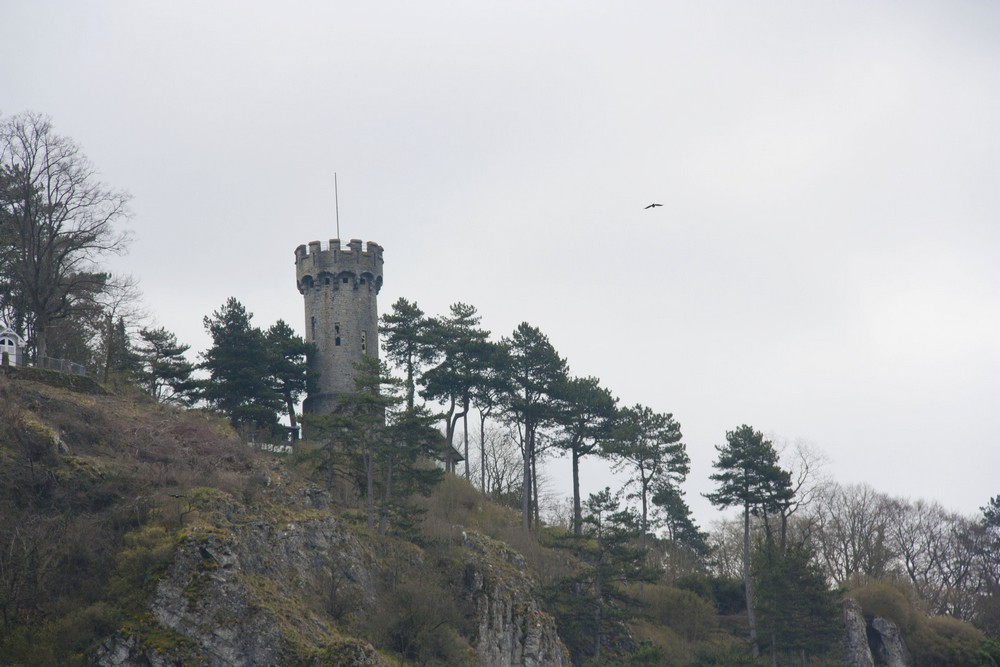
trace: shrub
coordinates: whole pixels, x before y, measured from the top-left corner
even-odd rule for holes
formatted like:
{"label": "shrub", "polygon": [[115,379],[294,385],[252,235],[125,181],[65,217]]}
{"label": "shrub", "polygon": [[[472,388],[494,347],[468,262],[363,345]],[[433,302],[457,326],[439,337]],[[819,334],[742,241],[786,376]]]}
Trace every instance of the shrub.
{"label": "shrub", "polygon": [[688,590],[707,600],[712,602],[720,615],[740,614],[746,610],[744,585],[741,580],[724,577],[697,575],[690,575],[678,579],[675,585],[679,589]]}
{"label": "shrub", "polygon": [[872,580],[861,584],[848,591],[848,596],[856,600],[862,608],[865,618],[870,621],[877,616],[894,622],[905,638],[911,636],[921,620],[921,614],[911,596],[912,590],[904,584],[883,580]]}
{"label": "shrub", "polygon": [[646,584],[644,594],[644,601],[646,605],[646,616],[653,622],[671,628],[679,637],[688,642],[695,642],[707,639],[718,629],[718,622],[714,606],[706,600],[690,591],[664,585]]}
{"label": "shrub", "polygon": [[923,620],[918,630],[905,638],[914,660],[914,667],[994,667],[996,664],[988,654],[983,652],[986,639],[982,632],[966,622],[951,617],[935,616]]}
{"label": "shrub", "polygon": [[125,535],[123,547],[118,555],[115,571],[109,583],[113,599],[127,612],[136,613],[142,609],[157,580],[166,570],[170,563],[177,545],[176,535],[159,526],[148,526]]}
{"label": "shrub", "polygon": [[446,667],[476,664],[476,654],[456,630],[466,623],[455,601],[455,596],[442,581],[421,571],[418,575],[404,580],[383,596],[367,620],[368,632],[375,643],[391,650],[415,664]]}

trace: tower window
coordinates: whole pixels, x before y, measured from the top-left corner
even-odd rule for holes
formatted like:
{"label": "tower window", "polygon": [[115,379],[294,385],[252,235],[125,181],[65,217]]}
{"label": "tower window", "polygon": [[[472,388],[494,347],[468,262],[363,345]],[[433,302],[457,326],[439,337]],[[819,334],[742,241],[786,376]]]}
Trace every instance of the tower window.
{"label": "tower window", "polygon": [[340,327],[339,323],[335,323],[334,327],[335,331],[335,346],[341,346]]}
{"label": "tower window", "polygon": [[361,331],[361,349],[363,354],[367,354],[367,336],[366,331]]}
{"label": "tower window", "polygon": [[329,285],[331,282],[329,277],[326,277],[324,280],[324,284]]}
{"label": "tower window", "polygon": [[346,275],[345,274],[342,278],[342,283],[347,284],[349,281],[349,277]]}

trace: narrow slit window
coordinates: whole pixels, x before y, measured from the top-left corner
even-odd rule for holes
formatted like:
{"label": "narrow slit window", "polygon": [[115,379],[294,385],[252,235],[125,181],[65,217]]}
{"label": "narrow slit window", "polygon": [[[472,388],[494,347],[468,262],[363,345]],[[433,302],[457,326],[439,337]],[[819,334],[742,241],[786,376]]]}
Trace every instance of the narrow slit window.
{"label": "narrow slit window", "polygon": [[367,335],[366,331],[361,331],[361,349],[363,354],[367,354]]}

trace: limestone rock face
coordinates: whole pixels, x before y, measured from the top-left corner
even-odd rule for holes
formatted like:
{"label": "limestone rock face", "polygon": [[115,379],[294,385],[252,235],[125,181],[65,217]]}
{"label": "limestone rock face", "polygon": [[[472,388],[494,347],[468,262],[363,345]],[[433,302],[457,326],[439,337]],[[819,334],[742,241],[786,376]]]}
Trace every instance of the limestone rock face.
{"label": "limestone rock face", "polygon": [[873,645],[875,654],[876,664],[888,667],[910,667],[911,661],[908,651],[896,625],[890,621],[880,617],[875,617],[871,624],[873,635]]}
{"label": "limestone rock face", "polygon": [[844,648],[845,653],[844,658],[847,663],[853,667],[874,667],[874,660],[868,643],[867,630],[867,625],[860,606],[855,600],[848,598],[843,604],[845,626],[846,630]]}
{"label": "limestone rock face", "polygon": [[172,563],[157,585],[149,610],[157,631],[130,635],[120,632],[107,641],[99,652],[97,664],[107,667],[157,667],[184,663],[215,667],[248,665],[317,664],[356,665],[386,665],[376,650],[366,642],[338,634],[329,617],[309,610],[333,607],[338,601],[316,597],[341,595],[362,606],[374,594],[370,574],[364,567],[363,549],[351,532],[328,514],[275,525],[264,521],[231,526],[228,530],[192,530],[178,547]]}
{"label": "limestone rock face", "polygon": [[570,663],[568,651],[557,635],[554,619],[543,610],[531,594],[533,583],[524,572],[524,558],[502,543],[472,532],[464,533],[464,545],[469,551],[464,577],[466,587],[476,607],[478,631],[475,646],[481,667],[568,667]]}

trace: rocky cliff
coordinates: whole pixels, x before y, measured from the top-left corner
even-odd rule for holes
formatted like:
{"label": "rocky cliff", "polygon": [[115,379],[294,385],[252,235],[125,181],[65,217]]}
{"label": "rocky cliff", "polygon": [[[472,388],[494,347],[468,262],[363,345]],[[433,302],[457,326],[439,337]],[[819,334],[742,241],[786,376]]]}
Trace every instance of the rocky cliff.
{"label": "rocky cliff", "polygon": [[[181,664],[217,666],[252,665],[387,665],[387,658],[368,642],[344,632],[352,620],[378,605],[381,556],[364,543],[346,523],[324,508],[323,494],[314,491],[302,502],[255,512],[215,491],[203,490],[190,499],[192,525],[184,530],[168,567],[160,577],[143,620],[120,629],[101,646],[97,663],[105,667],[156,667]],[[556,632],[555,623],[532,596],[533,581],[523,572],[524,560],[504,544],[470,532],[463,540],[464,574],[458,585],[475,610],[474,636],[469,638],[478,665],[486,667],[535,667],[569,665],[568,654]],[[419,549],[411,557],[420,560]]]}
{"label": "rocky cliff", "polygon": [[371,604],[375,591],[369,564],[374,560],[350,530],[330,512],[300,508],[265,517],[253,514],[226,498],[198,498],[205,515],[216,520],[206,525],[204,519],[184,532],[167,571],[160,577],[143,623],[120,631],[103,645],[98,665],[121,667],[193,664],[214,666],[311,664],[354,665],[388,664],[368,642],[342,634],[333,619],[340,598],[360,605]]}
{"label": "rocky cliff", "polygon": [[532,595],[533,583],[525,573],[525,563],[522,557],[502,543],[476,533],[466,532],[463,536],[463,543],[469,553],[464,578],[466,586],[475,603],[478,634],[475,647],[482,667],[559,667],[570,664],[568,651],[558,636],[553,618],[543,610]]}

